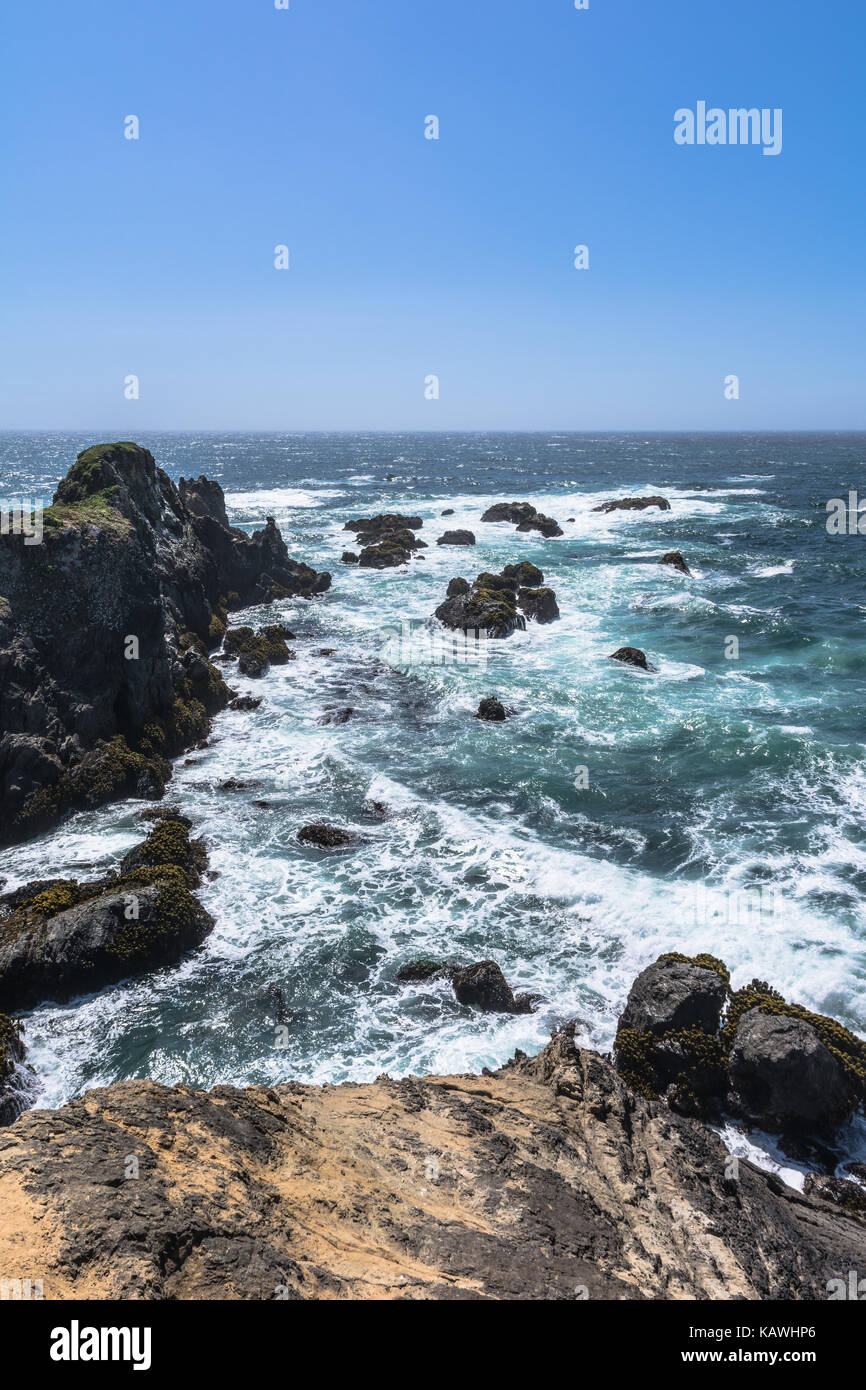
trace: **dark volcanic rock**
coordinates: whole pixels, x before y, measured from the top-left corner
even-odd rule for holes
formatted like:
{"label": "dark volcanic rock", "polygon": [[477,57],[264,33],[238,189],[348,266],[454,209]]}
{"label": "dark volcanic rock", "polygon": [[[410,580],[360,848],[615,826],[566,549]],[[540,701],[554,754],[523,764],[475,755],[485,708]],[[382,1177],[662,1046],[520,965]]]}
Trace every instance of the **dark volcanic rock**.
{"label": "dark volcanic rock", "polygon": [[526,616],[542,624],[546,624],[559,619],[560,615],[554,591],[546,587],[538,588],[520,588],[518,595],[518,605]]}
{"label": "dark volcanic rock", "polygon": [[632,985],[625,1008],[619,1020],[619,1029],[634,1029],[660,1036],[668,1031],[696,1027],[713,1034],[718,1031],[721,1014],[728,992],[727,982],[716,970],[669,958],[663,957],[642,971]]}
{"label": "dark volcanic rock", "polygon": [[499,700],[494,697],[486,697],[481,700],[475,718],[491,722],[503,722],[506,718],[506,710]]}
{"label": "dark volcanic rock", "polygon": [[505,638],[518,628],[525,628],[525,618],[517,611],[516,594],[516,581],[488,573],[479,574],[468,592],[460,592],[446,599],[435,611],[436,618],[449,628],[477,632],[484,631],[489,638]]}
{"label": "dark volcanic rock", "polygon": [[547,538],[560,536],[564,534],[558,523],[553,519],[540,513],[536,513],[532,516],[526,518],[517,525],[517,531],[524,533],[532,531],[537,531]]}
{"label": "dark volcanic rock", "polygon": [[482,522],[510,522],[514,524],[518,524],[536,515],[536,508],[527,502],[503,502],[494,505],[487,509],[481,518]]}
{"label": "dark volcanic rock", "polygon": [[608,501],[593,508],[594,512],[608,513],[617,510],[643,510],[653,506],[665,511],[670,510],[670,503],[664,498],[660,496],[652,496],[650,497],[626,497],[621,499]]}
{"label": "dark volcanic rock", "polygon": [[248,677],[259,677],[265,674],[270,664],[284,664],[296,658],[296,653],[287,647],[282,625],[274,624],[265,627],[256,633],[250,626],[233,627],[226,632],[224,642],[224,653],[233,659],[237,657],[239,673]]}
{"label": "dark volcanic rock", "polygon": [[670,551],[663,555],[658,562],[661,565],[667,565],[676,569],[685,575],[690,576],[691,572],[680,551]]}
{"label": "dark volcanic rock", "polygon": [[450,967],[445,963],[425,958],[419,958],[405,963],[396,973],[395,979],[402,983],[417,983],[426,981],[451,972],[457,967]]}
{"label": "dark volcanic rock", "polygon": [[342,562],[348,564],[355,564],[359,563],[359,556],[357,553],[350,551],[343,551],[341,557]]}
{"label": "dark volcanic rock", "polygon": [[397,514],[379,514],[369,518],[359,518],[345,523],[343,529],[354,532],[360,542],[367,544],[399,531],[407,530],[411,532],[422,528],[423,522],[420,517]]}
{"label": "dark volcanic rock", "polygon": [[501,572],[503,577],[515,580],[519,587],[536,588],[542,586],[544,582],[544,573],[536,566],[527,560],[518,563],[506,565]]}
{"label": "dark volcanic rock", "polygon": [[447,598],[457,597],[469,593],[471,587],[469,583],[465,578],[459,577],[450,579],[446,593]]}
{"label": "dark volcanic rock", "polygon": [[32,896],[0,922],[0,1009],[26,1009],[46,999],[62,1000],[98,989],[125,977],[174,962],[189,949],[199,944],[213,927],[213,920],[190,890],[200,882],[207,858],[202,842],[190,841],[186,826],[179,821],[162,821],[155,826],[144,843],[125,855],[120,873],[92,883],[63,882]]}
{"label": "dark volcanic rock", "polygon": [[298,839],[301,843],[325,849],[330,849],[360,844],[360,837],[352,832],[324,823],[314,823],[301,828],[298,833]]}
{"label": "dark volcanic rock", "polygon": [[472,546],[476,543],[474,534],[468,530],[457,529],[457,530],[446,531],[437,541],[437,545]]}
{"label": "dark volcanic rock", "polygon": [[454,509],[450,508],[447,508],[442,511],[440,515],[443,517],[449,516],[454,514]]}
{"label": "dark volcanic rock", "polygon": [[[830,1280],[866,1268],[866,1227],[831,1203],[788,1190],[743,1159],[735,1183],[726,1178],[729,1157],[717,1133],[655,1101],[633,1095],[609,1063],[562,1031],[537,1055],[480,1076],[420,1077],[323,1087],[296,1084],[203,1090],[136,1079],[91,1092],[57,1110],[30,1111],[0,1133],[0,1265],[4,1279],[42,1277],[46,1297],[169,1301],[370,1299],[570,1302],[632,1299],[717,1301],[825,1300]],[[138,1157],[138,1180],[124,1181],[130,1153]]]}
{"label": "dark volcanic rock", "polygon": [[337,725],[346,724],[353,715],[354,711],[353,707],[342,707],[326,711],[317,721],[318,726]]}
{"label": "dark volcanic rock", "polygon": [[12,1123],[27,1106],[33,1078],[29,1068],[24,1072],[25,1046],[23,1040],[23,1027],[19,1021],[0,1013],[0,1127]]}
{"label": "dark volcanic rock", "polygon": [[452,977],[452,983],[457,1002],[489,1012],[515,1012],[515,999],[498,965],[493,960],[485,960],[454,971]]}
{"label": "dark volcanic rock", "polygon": [[830,1203],[851,1215],[866,1219],[866,1190],[856,1183],[846,1179],[827,1175],[808,1173],[804,1180],[804,1194]]}
{"label": "dark volcanic rock", "polygon": [[618,648],[609,658],[615,660],[638,668],[647,671],[655,670],[648,662],[645,654],[642,650],[629,646]]}
{"label": "dark volcanic rock", "polygon": [[848,1116],[852,1108],[851,1092],[842,1065],[823,1043],[813,1026],[800,1019],[764,1013],[760,1008],[753,1008],[740,1019],[730,1057],[730,1073],[734,1103],[739,1111],[751,1121],[772,1130],[810,1128],[820,1131],[831,1130]]}
{"label": "dark volcanic rock", "polygon": [[262,702],[262,697],[256,697],[248,695],[239,695],[230,700],[229,705],[229,709],[236,711],[252,711],[258,708]]}
{"label": "dark volcanic rock", "polygon": [[169,759],[203,739],[212,714],[226,705],[229,692],[207,653],[221,642],[229,608],[285,594],[312,595],[327,587],[330,577],[291,561],[274,522],[250,537],[227,526],[221,488],[202,479],[176,487],[147,451],[132,443],[98,445],[83,452],[56,490],[54,505],[43,514],[43,544],[28,547],[17,533],[0,537],[0,840],[23,839],[50,826],[70,810],[95,806],[125,795],[159,799],[171,770]]}

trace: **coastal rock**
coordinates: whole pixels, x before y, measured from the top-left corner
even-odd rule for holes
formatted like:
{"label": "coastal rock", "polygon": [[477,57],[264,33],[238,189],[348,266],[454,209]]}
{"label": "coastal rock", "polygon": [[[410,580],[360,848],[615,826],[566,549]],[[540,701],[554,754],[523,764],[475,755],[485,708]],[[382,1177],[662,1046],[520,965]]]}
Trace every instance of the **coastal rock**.
{"label": "coastal rock", "polygon": [[660,1036],[670,1031],[697,1027],[709,1033],[716,1033],[720,1026],[721,1013],[728,995],[727,979],[717,969],[699,966],[672,956],[664,956],[639,974],[632,986],[618,1026]]}
{"label": "coastal rock", "polygon": [[283,664],[296,657],[296,653],[287,647],[281,624],[274,624],[265,627],[256,633],[249,625],[232,628],[226,632],[223,647],[224,653],[233,659],[237,657],[239,673],[248,677],[258,678],[265,674],[271,664]]}
{"label": "coastal rock", "polygon": [[506,718],[506,710],[500,701],[494,697],[486,697],[480,701],[475,718],[491,722],[503,722]]}
{"label": "coastal rock", "polygon": [[26,1107],[34,1078],[29,1068],[25,1069],[25,1046],[23,1040],[23,1024],[0,1012],[0,1126],[11,1124]]}
{"label": "coastal rock", "polygon": [[454,971],[452,977],[452,983],[456,999],[459,1003],[489,1012],[515,1013],[515,998],[497,963],[491,960],[485,960]]}
{"label": "coastal rock", "polygon": [[516,525],[536,515],[536,508],[527,502],[502,502],[493,505],[485,511],[481,518],[482,522],[509,522]]}
{"label": "coastal rock", "polygon": [[344,829],[324,823],[315,823],[304,826],[299,830],[297,838],[301,843],[324,849],[332,849],[355,845],[361,843],[360,837],[353,833]]}
{"label": "coastal rock", "polygon": [[399,983],[422,983],[442,975],[452,973],[457,967],[427,958],[419,958],[407,962],[397,970],[395,978]]}
{"label": "coastal rock", "polygon": [[593,512],[609,513],[618,510],[644,510],[651,507],[656,507],[663,511],[670,511],[670,503],[664,498],[658,495],[649,497],[627,497],[620,499],[608,501],[592,508]]}
{"label": "coastal rock", "polygon": [[206,736],[211,716],[229,701],[224,680],[207,655],[222,641],[229,609],[282,594],[309,596],[325,589],[331,579],[291,560],[274,522],[250,536],[228,526],[221,487],[204,479],[175,486],[146,450],[133,443],[102,444],[82,452],[56,491],[53,505],[43,513],[43,541],[30,547],[19,533],[0,537],[0,842],[15,841],[45,830],[69,812],[131,795],[159,799],[171,774],[170,760]]}
{"label": "coastal rock", "polygon": [[488,573],[479,574],[468,592],[460,592],[446,599],[435,611],[435,617],[447,627],[467,631],[484,631],[488,638],[504,638],[519,628],[525,628],[525,618],[517,611],[516,592],[516,581]]}
{"label": "coastal rock", "polygon": [[238,695],[230,700],[228,708],[234,711],[252,711],[260,707],[262,701],[262,697],[256,697],[248,695]]}
{"label": "coastal rock", "polygon": [[541,624],[547,624],[561,618],[554,591],[546,586],[537,588],[521,588],[518,593],[517,604],[528,619],[532,619]]}
{"label": "coastal rock", "polygon": [[655,669],[648,663],[646,655],[642,650],[629,646],[624,646],[612,653],[609,659],[618,661],[652,673]]}
{"label": "coastal rock", "polygon": [[163,821],[122,861],[121,873],[94,882],[60,881],[47,890],[37,883],[13,911],[0,920],[0,1009],[23,1010],[47,999],[63,1001],[81,993],[88,993],[133,974],[176,962],[183,953],[200,944],[215,923],[190,890],[200,882],[207,858],[202,843],[190,840],[186,826],[178,821]]}
{"label": "coastal rock", "polygon": [[691,572],[688,565],[679,551],[669,551],[662,556],[658,563],[661,565],[669,565],[687,576],[691,576]]}
{"label": "coastal rock", "polygon": [[506,565],[501,572],[503,577],[515,580],[518,587],[537,588],[544,584],[544,575],[541,569],[529,561],[523,561],[518,563]]}
{"label": "coastal rock", "polygon": [[454,514],[454,508],[446,508],[440,513],[441,517],[445,517],[450,516]]}
{"label": "coastal rock", "polygon": [[[223,1084],[210,1092],[136,1079],[89,1092],[56,1110],[31,1110],[0,1132],[0,1268],[5,1279],[41,1277],[46,1299],[201,1300],[589,1301],[630,1299],[718,1301],[825,1300],[829,1280],[866,1267],[866,1227],[835,1205],[791,1190],[741,1158],[736,1183],[725,1179],[729,1156],[715,1131],[630,1092],[609,1063],[563,1031],[536,1056],[481,1075],[430,1076],[320,1087],[292,1082],[241,1089]],[[138,1157],[138,1180],[123,1181],[129,1153]]]}
{"label": "coastal rock", "polygon": [[862,1219],[866,1218],[866,1189],[851,1180],[828,1175],[807,1173],[804,1182],[804,1192],[807,1196],[831,1203],[842,1210]]}
{"label": "coastal rock", "polygon": [[316,720],[318,726],[338,725],[342,725],[346,723],[350,720],[354,713],[353,707],[341,707],[328,710]]}
{"label": "coastal rock", "polygon": [[538,531],[546,538],[561,536],[565,533],[554,519],[540,513],[535,514],[522,520],[517,526],[517,531],[524,533],[532,531]]}
{"label": "coastal rock", "polygon": [[354,532],[361,543],[369,543],[398,531],[407,530],[411,532],[422,528],[423,522],[419,516],[407,516],[400,514],[378,514],[369,518],[359,518],[346,522],[343,529]]}
{"label": "coastal rock", "polygon": [[450,579],[446,593],[447,598],[457,597],[469,593],[471,587],[469,583],[465,578],[459,577]]}
{"label": "coastal rock", "polygon": [[472,546],[476,543],[474,534],[468,530],[459,529],[447,531],[436,541],[437,545],[466,546]]}
{"label": "coastal rock", "polygon": [[350,551],[343,551],[341,557],[341,562],[348,564],[359,564],[359,556],[357,553]]}
{"label": "coastal rock", "polygon": [[740,1019],[730,1057],[730,1074],[734,1103],[738,1111],[751,1121],[771,1130],[812,1128],[817,1131],[832,1130],[851,1113],[852,1105],[851,1091],[843,1067],[809,1023],[797,1018],[767,1014],[757,1007],[746,1012]]}

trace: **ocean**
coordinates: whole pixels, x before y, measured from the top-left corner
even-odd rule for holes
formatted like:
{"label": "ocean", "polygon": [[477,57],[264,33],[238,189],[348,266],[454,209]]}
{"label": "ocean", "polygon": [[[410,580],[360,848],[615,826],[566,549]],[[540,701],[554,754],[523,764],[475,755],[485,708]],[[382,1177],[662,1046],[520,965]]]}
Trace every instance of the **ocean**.
{"label": "ocean", "polygon": [[[542,1048],[555,1024],[577,1018],[579,1041],[606,1051],[633,977],[662,951],[710,952],[726,960],[736,985],[759,979],[866,1035],[866,745],[863,656],[866,631],[863,536],[828,534],[826,502],[862,485],[866,435],[296,434],[132,434],[174,478],[203,474],[222,483],[232,523],[251,530],[275,515],[292,556],[332,573],[333,587],[316,601],[288,600],[232,619],[287,622],[298,658],[255,682],[227,673],[233,688],[264,697],[258,711],[219,714],[210,747],[178,760],[167,798],[191,816],[217,874],[200,893],[218,925],[203,947],[179,965],[62,1005],[46,1004],[24,1016],[29,1057],[40,1078],[39,1105],[56,1106],[89,1088],[136,1076],[198,1085],[367,1080],[382,1074],[475,1071]],[[528,558],[556,592],[561,620],[486,644],[480,664],[434,659],[427,623],[450,581]],[[48,835],[0,853],[7,890],[37,876],[97,877],[143,836],[142,803],[126,802],[76,816]],[[404,986],[394,979],[400,964],[416,957],[498,961],[512,987],[544,996],[533,1015],[483,1015],[458,1005],[447,982]],[[2,494],[48,497],[78,451],[100,439],[93,434],[2,435]],[[387,510],[421,515],[427,548],[407,568],[375,572],[340,563],[343,549],[358,549],[343,522]],[[552,540],[479,519],[492,502],[525,499],[558,520],[565,534]],[[296,830],[308,821],[334,821],[364,837],[356,849],[328,854],[299,845]],[[658,493],[671,510],[598,514],[592,507],[611,497]],[[623,644],[643,648],[657,671],[648,675],[607,660]],[[494,693],[514,712],[503,725],[474,719],[479,699]],[[437,536],[459,526],[475,532],[475,548],[436,547]],[[669,549],[682,551],[692,578],[656,562]],[[321,723],[330,710],[352,709],[346,723]],[[276,1024],[275,992],[281,992],[287,1022]],[[247,784],[236,792],[218,789],[230,777]]]}

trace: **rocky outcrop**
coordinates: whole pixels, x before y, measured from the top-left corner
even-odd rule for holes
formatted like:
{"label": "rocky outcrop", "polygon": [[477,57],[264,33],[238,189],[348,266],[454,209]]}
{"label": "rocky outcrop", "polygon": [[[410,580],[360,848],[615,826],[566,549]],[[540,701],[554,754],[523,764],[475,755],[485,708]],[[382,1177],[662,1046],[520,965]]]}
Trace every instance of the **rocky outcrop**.
{"label": "rocky outcrop", "polygon": [[435,542],[440,546],[444,545],[453,546],[473,546],[476,542],[474,533],[468,530],[461,529],[445,531],[442,536]]}
{"label": "rocky outcrop", "polygon": [[361,838],[353,832],[324,823],[314,823],[303,827],[298,831],[298,839],[301,843],[323,849],[332,849],[361,844]]}
{"label": "rocky outcrop", "polygon": [[515,1014],[532,1012],[533,1004],[541,997],[536,994],[514,995],[498,964],[491,960],[484,960],[462,968],[450,970],[451,982],[458,1003],[487,1012],[498,1012]]}
{"label": "rocky outcrop", "polygon": [[537,530],[543,537],[548,538],[562,536],[564,533],[557,522],[553,518],[537,512],[535,514],[522,520],[516,527],[517,531],[524,533]]}
{"label": "rocky outcrop", "polygon": [[0,1013],[0,1127],[12,1123],[26,1107],[34,1078],[25,1065],[25,1045],[23,1039],[23,1027],[19,1020],[9,1018],[6,1014]]}
{"label": "rocky outcrop", "polygon": [[210,1091],[132,1080],[91,1092],[56,1111],[29,1111],[0,1133],[0,1266],[6,1279],[41,1277],[45,1299],[298,1300],[814,1300],[827,1298],[828,1281],[866,1267],[866,1225],[832,1202],[796,1193],[742,1159],[732,1177],[729,1155],[715,1132],[629,1090],[607,1061],[575,1046],[572,1030],[563,1030],[532,1060],[520,1056],[497,1072],[320,1087],[295,1084]]}
{"label": "rocky outcrop", "polygon": [[560,536],[564,534],[556,521],[539,512],[532,504],[525,502],[504,502],[493,505],[482,514],[482,522],[512,522],[520,532],[538,531],[545,537]]}
{"label": "rocky outcrop", "polygon": [[781,1135],[783,1147],[801,1135],[829,1135],[866,1101],[866,1043],[834,1020],[789,1003],[766,983],[758,980],[731,994],[727,969],[722,962],[705,955],[690,959],[676,954],[663,956],[636,979],[619,1022],[615,1046],[618,1069],[634,1088],[645,1094],[664,1094],[675,1109],[707,1116],[731,1115]]}
{"label": "rocky outcrop", "polygon": [[291,560],[273,520],[251,537],[228,526],[220,485],[203,479],[175,486],[146,450],[130,442],[96,446],[83,452],[56,491],[54,505],[43,514],[43,543],[29,546],[21,534],[0,535],[0,842],[21,839],[49,827],[69,811],[132,795],[158,800],[171,773],[170,758],[204,738],[211,717],[229,698],[225,682],[207,655],[222,641],[229,609],[288,595],[312,596],[327,587],[331,579]]}
{"label": "rocky outcrop", "polygon": [[660,496],[653,496],[649,497],[627,497],[620,499],[607,501],[593,508],[593,512],[609,513],[618,510],[644,510],[651,507],[656,507],[664,512],[670,510],[670,503],[664,498]]}
{"label": "rocky outcrop", "polygon": [[207,861],[203,843],[190,840],[187,827],[178,820],[161,820],[143,843],[124,856],[119,874],[90,882],[67,880],[34,883],[0,901],[6,915],[0,917],[0,1010],[15,1011],[29,1008],[46,999],[63,1001],[77,994],[88,993],[128,976],[176,962],[186,951],[200,944],[215,924],[192,891],[200,882]]}
{"label": "rocky outcrop", "polygon": [[560,615],[554,591],[547,587],[519,588],[517,602],[519,607],[526,617],[542,624],[547,624],[559,619]]}
{"label": "rocky outcrop", "polygon": [[495,696],[481,698],[475,717],[481,720],[491,722],[503,722],[506,718],[506,709]]}
{"label": "rocky outcrop", "polygon": [[662,556],[658,562],[661,565],[669,566],[688,576],[691,576],[691,572],[687,563],[682,555],[679,551],[669,551]]}
{"label": "rocky outcrop", "polygon": [[525,628],[525,620],[517,608],[516,580],[485,572],[479,575],[468,590],[461,589],[446,600],[435,610],[435,617],[447,627],[457,630],[484,632],[488,638],[505,638],[516,630]]}
{"label": "rocky outcrop", "polygon": [[353,531],[362,547],[358,561],[360,567],[378,569],[396,567],[408,562],[414,552],[421,548],[426,548],[426,543],[413,533],[424,525],[420,517],[397,514],[379,514],[369,518],[360,518],[344,523],[344,530]]}
{"label": "rocky outcrop", "polygon": [[518,525],[536,514],[536,508],[528,502],[502,502],[493,505],[484,512],[481,518],[482,522],[507,522]]}
{"label": "rocky outcrop", "polygon": [[655,668],[649,664],[645,653],[640,649],[629,646],[624,646],[612,653],[610,659],[650,672],[654,672]]}
{"label": "rocky outcrop", "polygon": [[537,566],[527,560],[518,563],[505,565],[501,572],[503,577],[515,579],[519,587],[532,588],[538,588],[544,584],[544,574]]}
{"label": "rocky outcrop", "polygon": [[766,1014],[757,1006],[744,1013],[738,1025],[729,1059],[732,1107],[746,1118],[773,1130],[813,1128],[820,1130],[831,1129],[846,1119],[851,1111],[851,1090],[842,1062],[821,1039],[815,1028],[801,1018]]}
{"label": "rocky outcrop", "polygon": [[222,649],[230,659],[238,659],[238,674],[257,679],[265,674],[271,664],[284,664],[296,658],[296,653],[288,647],[285,638],[285,630],[280,623],[266,626],[257,632],[248,626],[231,627],[226,633]]}

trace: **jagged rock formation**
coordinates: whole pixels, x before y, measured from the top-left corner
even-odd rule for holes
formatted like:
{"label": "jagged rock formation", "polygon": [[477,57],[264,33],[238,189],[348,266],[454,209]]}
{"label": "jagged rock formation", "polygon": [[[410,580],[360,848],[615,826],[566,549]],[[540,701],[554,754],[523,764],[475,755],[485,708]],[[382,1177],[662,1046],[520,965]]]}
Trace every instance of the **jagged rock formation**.
{"label": "jagged rock formation", "polygon": [[673,550],[666,553],[659,559],[658,564],[669,566],[688,576],[691,576],[691,571],[680,551]]}
{"label": "jagged rock formation", "polygon": [[632,1094],[607,1061],[576,1046],[564,1030],[535,1059],[520,1058],[492,1074],[328,1086],[218,1087],[209,1093],[136,1080],[93,1091],[56,1111],[30,1111],[0,1133],[0,1265],[7,1279],[41,1276],[45,1298],[522,1300],[719,1299],[809,1300],[826,1298],[828,1283],[866,1265],[866,1223],[833,1202],[801,1195],[742,1160],[732,1177],[729,1156],[715,1132],[658,1102]]}
{"label": "jagged rock formation", "polygon": [[519,532],[539,531],[544,537],[556,537],[564,534],[555,520],[540,513],[532,504],[525,502],[501,502],[489,507],[482,516],[482,522],[512,522]]}
{"label": "jagged rock formation", "polygon": [[637,977],[620,1020],[614,1049],[619,1070],[634,1088],[648,1094],[664,1094],[672,1106],[687,1113],[709,1116],[732,1115],[781,1135],[783,1148],[802,1135],[830,1135],[866,1101],[866,1044],[837,1021],[788,1002],[765,982],[756,980],[732,994],[729,973],[724,963],[709,955],[688,958],[675,953],[662,956]]}
{"label": "jagged rock formation", "polygon": [[205,736],[211,714],[225,705],[229,691],[207,654],[223,640],[229,609],[294,594],[309,596],[327,589],[331,577],[291,561],[273,519],[251,537],[228,526],[221,487],[204,479],[175,486],[148,451],[130,442],[96,446],[81,453],[56,492],[53,506],[43,514],[43,543],[25,546],[23,535],[3,534],[0,541],[0,841],[19,839],[47,828],[69,810],[97,805],[127,794],[159,799],[170,771],[168,759]]}
{"label": "jagged rock formation", "polygon": [[46,999],[62,1001],[81,993],[88,993],[125,977],[177,961],[184,952],[199,944],[215,925],[192,891],[200,883],[207,861],[203,842],[190,840],[188,827],[178,819],[161,819],[143,842],[124,856],[119,873],[89,882],[62,880],[36,882],[0,899],[0,1000],[0,1009],[7,1011],[27,1009]]}
{"label": "jagged rock formation", "polygon": [[[343,529],[354,532],[358,542],[363,547],[357,561],[360,567],[379,569],[395,567],[406,564],[416,550],[426,547],[426,543],[413,533],[424,525],[421,517],[398,514],[379,514],[370,518],[360,518],[346,522]],[[354,563],[352,559],[347,559],[354,552],[344,552],[343,558],[348,563]]]}
{"label": "jagged rock formation", "polygon": [[628,497],[607,501],[592,508],[593,512],[609,513],[618,510],[644,510],[651,507],[656,507],[664,511],[670,510],[670,503],[663,497],[657,495],[649,497]]}

